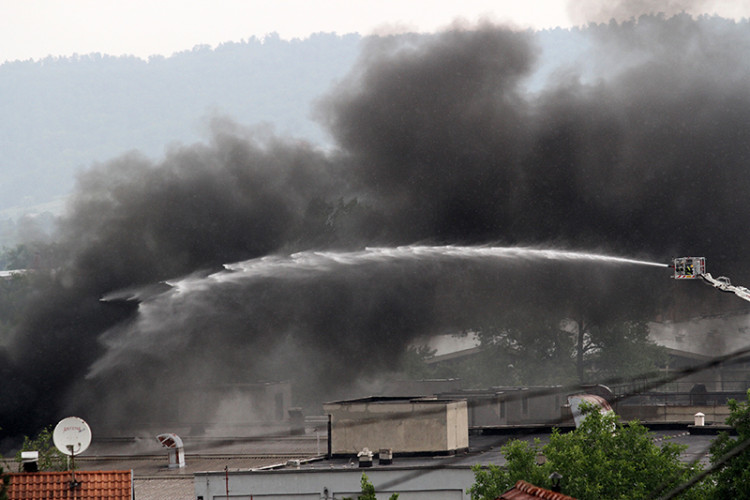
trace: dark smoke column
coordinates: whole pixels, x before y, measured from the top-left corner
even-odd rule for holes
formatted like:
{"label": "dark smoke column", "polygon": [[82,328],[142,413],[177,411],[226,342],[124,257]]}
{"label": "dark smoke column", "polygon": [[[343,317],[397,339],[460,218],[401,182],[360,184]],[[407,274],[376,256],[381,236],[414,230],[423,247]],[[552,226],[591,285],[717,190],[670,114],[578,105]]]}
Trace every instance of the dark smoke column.
{"label": "dark smoke column", "polygon": [[326,158],[305,144],[287,142],[273,138],[263,144],[230,122],[216,121],[212,143],[175,149],[158,165],[132,153],[87,171],[80,178],[62,229],[61,252],[67,257],[64,267],[34,277],[38,290],[25,315],[25,319],[1,353],[4,384],[0,388],[0,421],[6,434],[30,434],[57,421],[64,408],[84,413],[99,404],[97,391],[107,394],[114,387],[87,387],[78,385],[94,361],[105,352],[98,339],[102,333],[133,316],[137,305],[115,306],[99,301],[100,297],[115,290],[149,284],[195,272],[217,269],[224,263],[263,255],[296,243],[310,200],[327,198],[335,179]]}
{"label": "dark smoke column", "polygon": [[[227,122],[217,123],[210,143],[174,149],[158,165],[129,154],[81,175],[61,243],[69,259],[40,290],[23,323],[3,350],[3,379],[12,381],[0,389],[0,419],[6,433],[31,433],[56,420],[64,409],[102,408],[111,402],[100,399],[131,382],[127,398],[144,398],[152,380],[173,380],[179,353],[217,361],[204,367],[214,377],[251,377],[241,368],[249,355],[260,355],[272,370],[275,360],[306,367],[292,354],[313,346],[319,359],[370,350],[377,366],[385,366],[416,334],[469,326],[474,315],[489,323],[500,300],[505,308],[565,295],[563,271],[547,271],[538,285],[527,275],[448,266],[440,277],[454,286],[442,289],[434,268],[365,269],[297,283],[272,280],[222,284],[221,294],[195,294],[203,300],[178,309],[165,295],[138,309],[117,309],[98,301],[103,294],[195,274],[200,278],[225,263],[296,251],[421,243],[454,244],[534,244],[655,258],[689,254],[709,256],[713,266],[730,267],[737,282],[750,282],[745,241],[750,183],[746,172],[750,149],[750,31],[747,24],[676,16],[586,28],[587,67],[571,66],[532,92],[526,86],[544,55],[537,36],[487,25],[438,35],[373,38],[348,80],[333,89],[318,110],[339,147],[330,152],[273,137],[262,140]],[[601,292],[586,305],[610,304],[625,296],[602,275],[578,273],[578,289]],[[306,374],[306,381],[353,379],[374,366],[352,364],[342,373],[335,364],[321,363],[325,370]],[[85,379],[89,369],[102,359],[116,359],[117,373]],[[142,338],[159,340],[169,357],[144,355]],[[178,329],[181,324],[207,328]]]}

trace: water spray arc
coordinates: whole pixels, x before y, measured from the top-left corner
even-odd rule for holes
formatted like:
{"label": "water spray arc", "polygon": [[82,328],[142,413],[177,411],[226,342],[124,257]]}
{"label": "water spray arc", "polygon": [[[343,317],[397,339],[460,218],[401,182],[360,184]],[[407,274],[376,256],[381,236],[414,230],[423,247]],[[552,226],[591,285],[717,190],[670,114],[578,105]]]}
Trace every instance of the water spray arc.
{"label": "water spray arc", "polygon": [[[361,264],[394,261],[413,261],[429,259],[477,260],[484,259],[543,260],[590,262],[668,267],[662,263],[584,252],[526,247],[472,246],[458,246],[454,245],[436,246],[411,245],[394,247],[369,247],[359,251],[344,252],[324,251],[308,251],[295,253],[288,256],[271,256],[225,265],[226,271],[263,276],[270,276],[282,270],[304,272],[325,272],[335,266],[353,266]],[[227,273],[217,273],[216,278]]]}
{"label": "water spray arc", "polygon": [[[532,304],[553,304],[559,302],[562,286],[579,286],[603,298],[609,285],[606,278],[589,287],[581,284],[595,273],[577,271],[592,265],[614,272],[625,266],[667,267],[661,263],[587,252],[526,247],[409,245],[394,247],[370,247],[356,251],[307,251],[286,255],[272,255],[224,265],[224,270],[207,275],[192,275],[167,281],[163,288],[127,289],[108,293],[99,300],[106,302],[138,301],[138,313],[131,321],[105,332],[99,339],[107,351],[91,364],[87,378],[94,378],[143,355],[193,349],[191,342],[200,342],[209,330],[217,338],[225,337],[227,345],[248,346],[262,341],[266,349],[280,338],[320,346],[319,338],[326,338],[335,358],[342,356],[336,342],[343,342],[355,352],[371,350],[374,343],[384,358],[400,350],[411,338],[443,331],[457,331],[496,315],[499,310],[519,309],[520,300]],[[213,341],[206,349],[217,349]]]}

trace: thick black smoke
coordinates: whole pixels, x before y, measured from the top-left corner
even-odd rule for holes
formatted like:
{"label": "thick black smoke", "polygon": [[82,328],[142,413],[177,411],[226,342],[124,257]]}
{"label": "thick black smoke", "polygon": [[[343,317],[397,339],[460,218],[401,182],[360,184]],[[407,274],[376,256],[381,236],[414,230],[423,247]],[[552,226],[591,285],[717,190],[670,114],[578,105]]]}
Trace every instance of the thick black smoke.
{"label": "thick black smoke", "polygon": [[[329,122],[350,158],[363,190],[381,201],[404,237],[477,242],[499,239],[511,243],[542,243],[561,240],[569,244],[608,245],[626,252],[645,250],[652,253],[708,252],[740,259],[744,251],[734,242],[744,226],[743,208],[749,183],[745,171],[750,145],[746,140],[750,131],[746,56],[750,42],[742,26],[715,19],[697,22],[684,15],[666,20],[650,17],[616,27],[594,26],[587,31],[594,45],[589,63],[607,70],[591,84],[568,78],[536,95],[525,94],[520,82],[533,65],[533,50],[525,36],[491,29],[447,34],[428,44],[376,52],[355,80],[349,92],[333,97]],[[622,67],[612,63],[622,58]]]}
{"label": "thick black smoke", "polygon": [[[745,170],[750,156],[750,38],[747,24],[682,16],[586,28],[586,66],[568,65],[541,90],[527,87],[542,57],[535,36],[489,25],[437,35],[372,38],[353,73],[320,102],[319,114],[337,142],[337,150],[325,153],[303,143],[255,134],[225,121],[216,124],[211,143],[173,149],[158,165],[130,154],[81,175],[62,238],[69,260],[43,283],[23,325],[5,345],[0,420],[5,431],[28,433],[72,411],[104,427],[119,415],[149,414],[169,392],[192,385],[293,378],[306,390],[316,385],[341,384],[389,368],[410,341],[420,335],[473,328],[510,309],[562,313],[574,302],[594,315],[616,314],[660,301],[673,283],[660,275],[644,292],[644,283],[660,270],[577,263],[430,258],[331,265],[323,269],[274,268],[273,274],[215,273],[222,264],[250,259],[244,266],[263,266],[258,258],[307,250],[355,250],[374,245],[479,244],[552,246],[658,259],[681,254],[706,254],[717,271],[750,282],[743,244],[750,182]],[[101,301],[167,279],[175,286],[141,302]]]}

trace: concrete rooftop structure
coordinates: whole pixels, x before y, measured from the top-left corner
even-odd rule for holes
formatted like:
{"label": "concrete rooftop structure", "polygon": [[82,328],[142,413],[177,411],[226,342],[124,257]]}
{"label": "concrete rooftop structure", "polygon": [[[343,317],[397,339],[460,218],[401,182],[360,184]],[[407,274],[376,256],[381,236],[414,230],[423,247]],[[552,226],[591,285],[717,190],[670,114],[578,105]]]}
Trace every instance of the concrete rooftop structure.
{"label": "concrete rooftop structure", "polygon": [[[186,453],[186,467],[178,469],[168,467],[167,449],[161,447],[155,438],[123,439],[94,441],[89,449],[81,456],[76,458],[77,470],[114,471],[132,471],[135,500],[196,500],[196,485],[205,483],[207,477],[222,489],[227,476],[236,491],[243,481],[259,481],[274,484],[281,479],[288,479],[299,473],[314,481],[322,480],[321,472],[332,472],[342,476],[348,473],[353,480],[352,488],[356,490],[361,473],[366,472],[376,486],[393,482],[393,491],[402,492],[407,480],[421,484],[430,483],[438,488],[446,478],[455,498],[473,482],[472,464],[505,464],[500,448],[511,439],[533,440],[538,437],[543,444],[549,440],[549,429],[517,428],[504,430],[499,434],[470,435],[468,450],[452,455],[414,456],[394,456],[391,465],[381,465],[376,457],[371,468],[359,468],[356,457],[326,459],[326,435],[274,436],[266,438],[232,440],[226,439],[218,440],[183,437]],[[690,434],[685,425],[675,429],[654,431],[654,439],[658,442],[668,441],[689,446],[682,455],[682,461],[708,463],[708,448],[715,436]],[[16,471],[18,466],[15,462],[6,458],[6,471]],[[400,500],[408,500],[408,495],[402,495]],[[469,497],[462,493],[464,500]]]}

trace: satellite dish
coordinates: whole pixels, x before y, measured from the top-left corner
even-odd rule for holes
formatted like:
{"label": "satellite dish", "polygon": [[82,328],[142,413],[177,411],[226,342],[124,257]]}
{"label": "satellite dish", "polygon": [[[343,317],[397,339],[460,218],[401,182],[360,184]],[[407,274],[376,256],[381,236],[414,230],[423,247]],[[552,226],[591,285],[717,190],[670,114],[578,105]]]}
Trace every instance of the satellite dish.
{"label": "satellite dish", "polygon": [[88,424],[82,418],[71,416],[60,421],[56,426],[53,432],[53,441],[57,449],[64,454],[70,456],[77,455],[83,452],[89,447],[92,437],[91,430]]}

